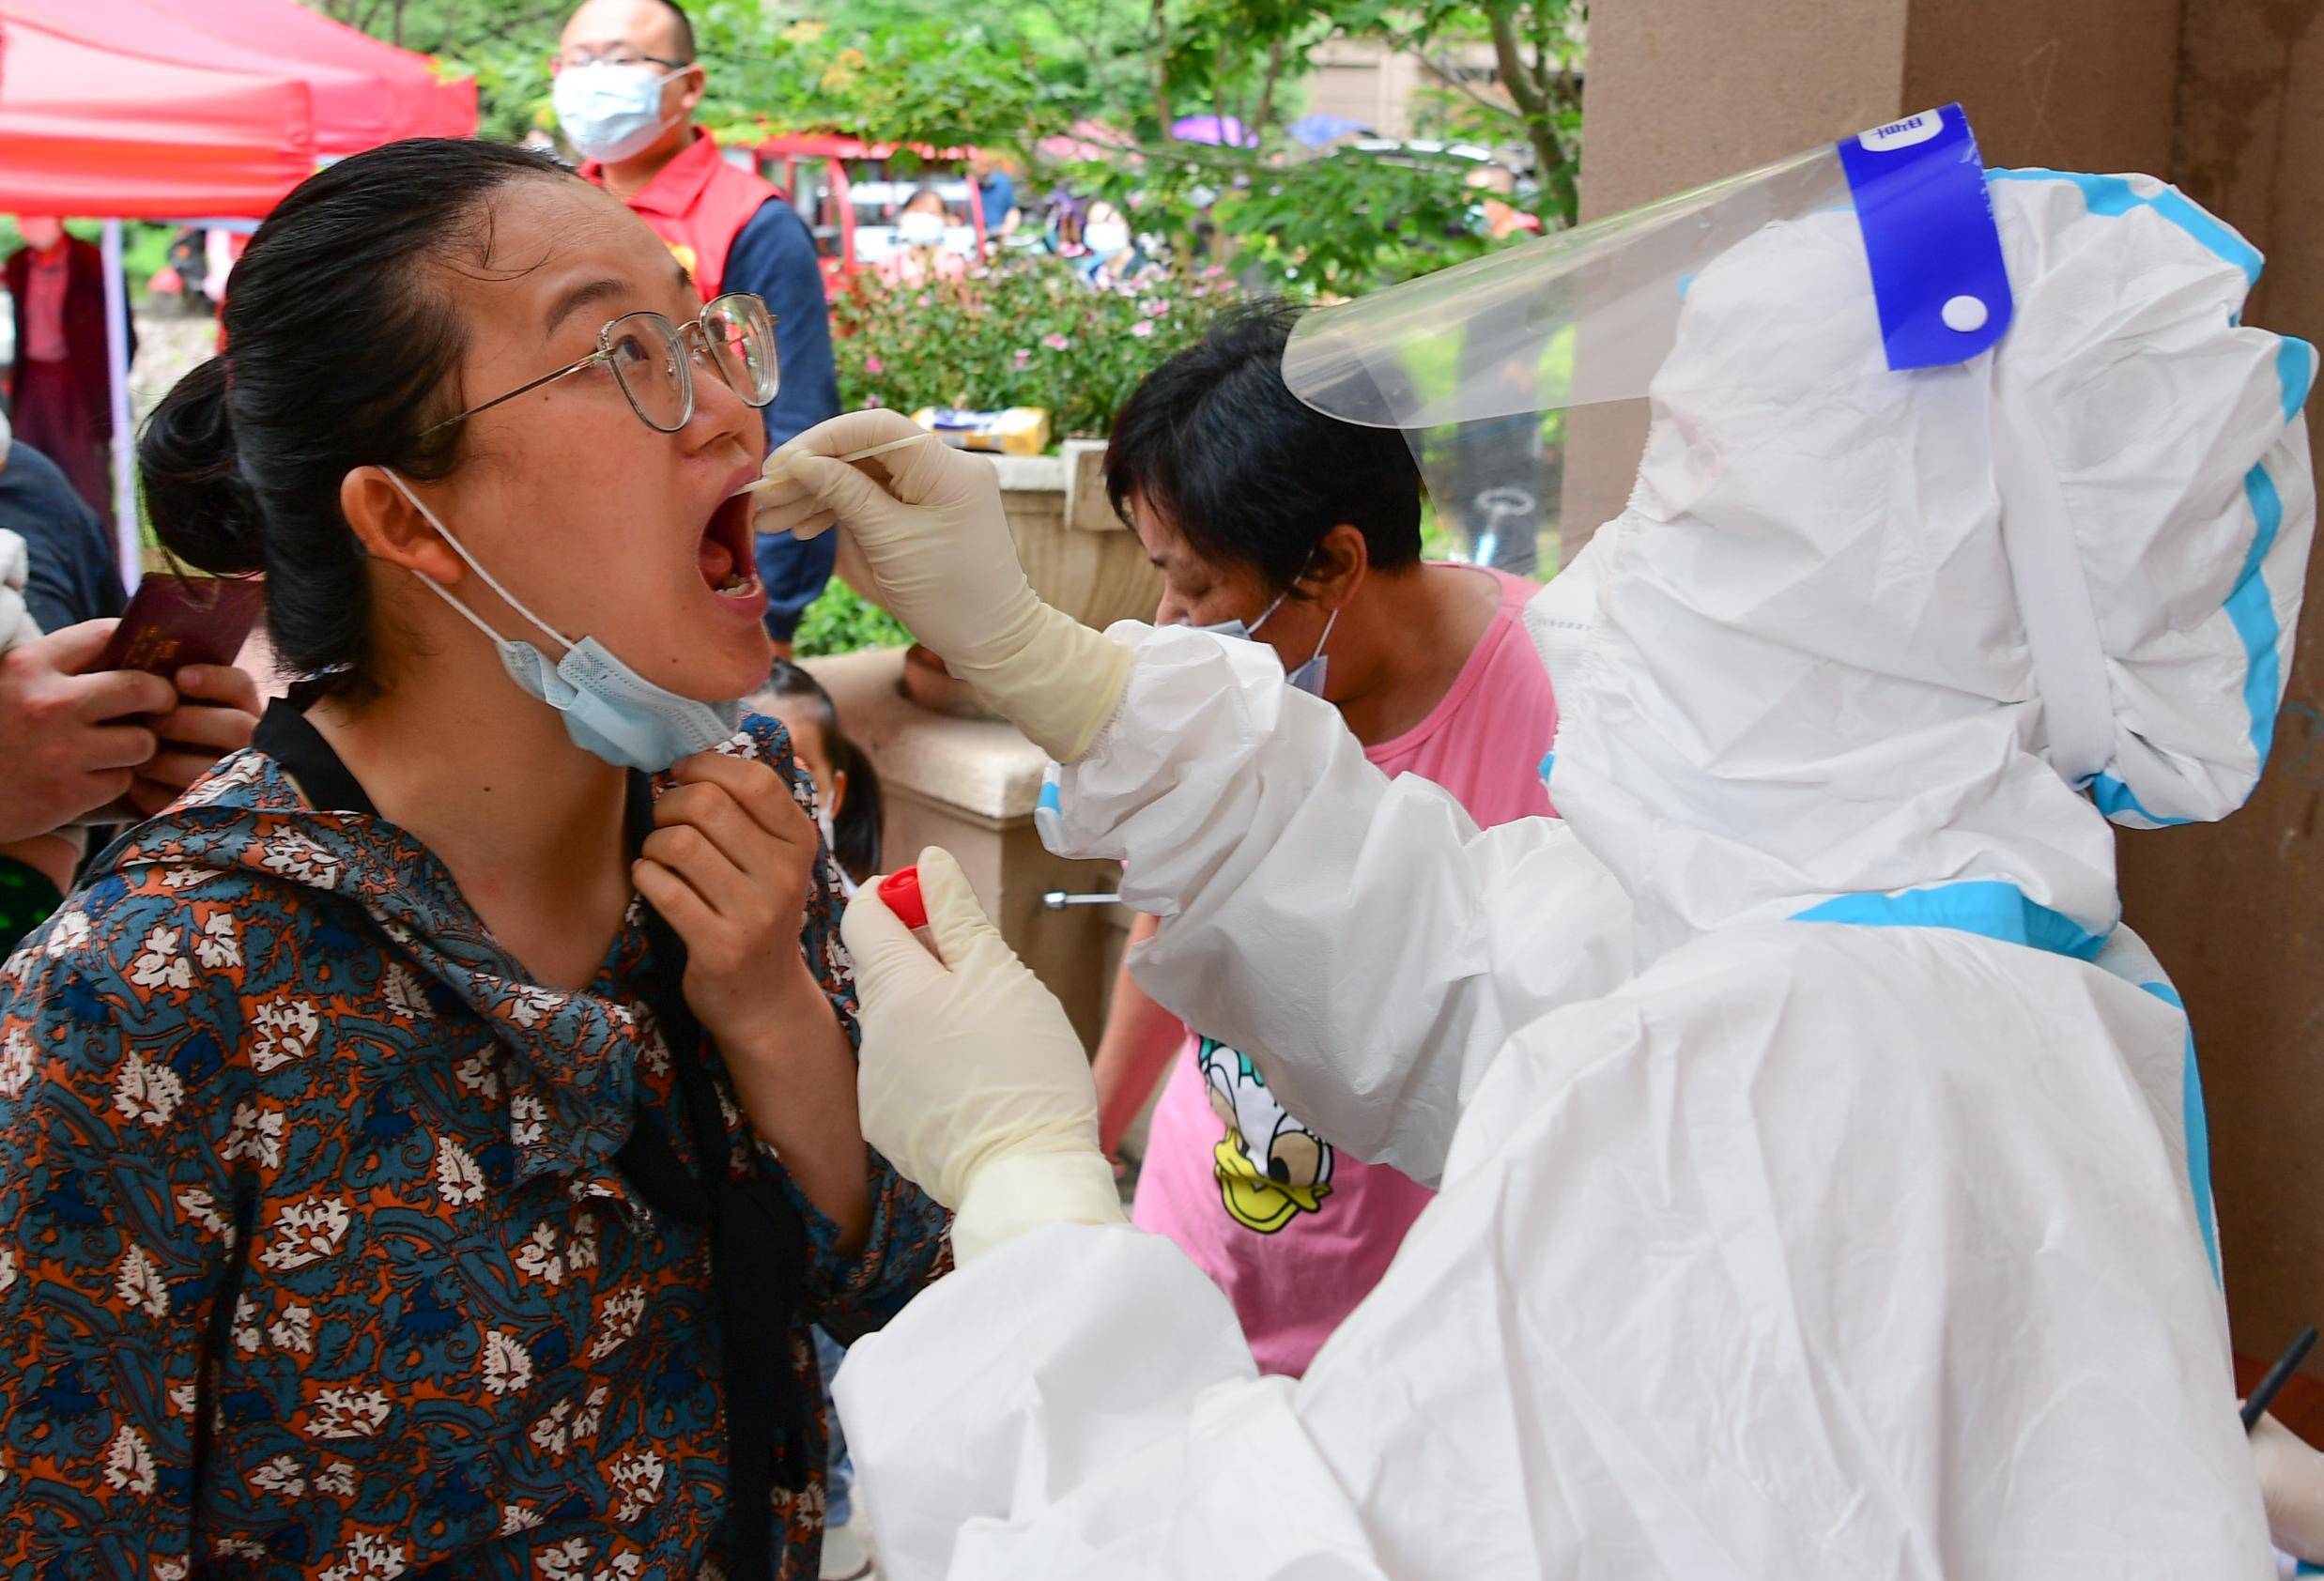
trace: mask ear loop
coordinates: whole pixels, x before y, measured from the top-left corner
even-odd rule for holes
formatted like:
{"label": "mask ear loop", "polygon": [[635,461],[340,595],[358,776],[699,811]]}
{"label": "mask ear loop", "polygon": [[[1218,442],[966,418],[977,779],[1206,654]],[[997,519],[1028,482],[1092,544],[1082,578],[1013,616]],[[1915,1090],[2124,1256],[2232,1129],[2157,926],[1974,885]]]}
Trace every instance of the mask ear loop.
{"label": "mask ear loop", "polygon": [[[1286,590],[1274,600],[1256,621],[1245,629],[1249,635],[1255,636],[1260,627],[1280,608],[1289,596],[1290,589]],[[1328,621],[1326,630],[1316,650],[1316,654],[1322,653],[1324,641],[1328,640],[1331,622],[1335,622],[1338,611],[1334,609]],[[1307,575],[1320,550],[1320,544],[1310,556],[1299,576],[1294,578],[1294,582]]]}
{"label": "mask ear loop", "polygon": [[[382,467],[380,470],[456,553],[503,602],[569,652],[576,645],[536,616],[517,600],[481,564],[393,469]],[[413,575],[488,637],[497,643],[506,639],[444,588],[414,569]]]}
{"label": "mask ear loop", "polygon": [[1324,656],[1326,647],[1340,610],[1335,609],[1329,615],[1325,628],[1309,661],[1310,664]]}

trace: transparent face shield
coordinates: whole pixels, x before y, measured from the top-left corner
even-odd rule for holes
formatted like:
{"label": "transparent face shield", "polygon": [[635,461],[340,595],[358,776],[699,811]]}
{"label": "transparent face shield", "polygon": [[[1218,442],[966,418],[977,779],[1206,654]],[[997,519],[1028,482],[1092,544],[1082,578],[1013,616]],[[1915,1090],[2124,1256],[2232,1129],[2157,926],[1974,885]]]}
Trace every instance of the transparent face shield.
{"label": "transparent face shield", "polygon": [[[1677,356],[1689,290],[1745,244],[1780,226],[1801,227],[1819,245],[1850,248],[1862,266],[1843,272],[1860,288],[1837,293],[1827,312],[1859,317],[1875,375],[1962,362],[1992,346],[2009,323],[2010,296],[1974,137],[1958,106],[1945,106],[1757,170],[1307,315],[1292,335],[1283,368],[1289,387],[1313,408],[1348,422],[1403,430],[1418,457],[1439,524],[1461,559],[1547,576],[1624,504],[1646,438],[1650,398],[1744,387],[1767,375],[1766,345],[1694,345]],[[1765,335],[1783,334],[1782,315],[1771,313]]]}

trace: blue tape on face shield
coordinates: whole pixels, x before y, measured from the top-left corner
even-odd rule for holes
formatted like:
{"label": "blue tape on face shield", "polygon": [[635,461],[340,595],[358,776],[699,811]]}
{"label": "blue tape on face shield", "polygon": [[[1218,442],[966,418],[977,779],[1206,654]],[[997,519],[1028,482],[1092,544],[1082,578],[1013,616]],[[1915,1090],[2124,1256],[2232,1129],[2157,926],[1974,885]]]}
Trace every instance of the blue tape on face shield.
{"label": "blue tape on face shield", "polygon": [[492,641],[509,675],[524,692],[558,710],[572,742],[614,766],[659,774],[685,757],[719,746],[740,730],[740,702],[713,704],[677,695],[640,677],[589,636],[573,642],[540,620],[494,578],[397,474],[383,468],[392,483],[462,559],[506,604],[565,650],[562,659],[553,663],[531,643],[502,637],[447,590],[423,576],[419,579]]}
{"label": "blue tape on face shield", "polygon": [[[1312,658],[1286,673],[1286,682],[1295,688],[1323,698],[1328,673],[1328,658],[1325,650],[1338,613],[1336,609],[1330,614]],[[1247,625],[1239,619],[1192,628],[1242,640],[1255,640],[1257,632],[1284,604],[1288,596],[1285,592],[1270,605],[1257,621]]]}

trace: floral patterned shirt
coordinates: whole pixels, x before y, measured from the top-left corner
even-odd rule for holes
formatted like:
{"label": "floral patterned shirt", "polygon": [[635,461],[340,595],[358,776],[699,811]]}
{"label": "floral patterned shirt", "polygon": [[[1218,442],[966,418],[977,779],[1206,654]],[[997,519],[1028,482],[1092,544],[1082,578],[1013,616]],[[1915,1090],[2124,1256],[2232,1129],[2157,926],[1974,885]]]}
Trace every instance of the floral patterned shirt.
{"label": "floral patterned shirt", "polygon": [[[717,1573],[726,1494],[717,1333],[704,1228],[654,1213],[614,1167],[637,1112],[672,1099],[671,1061],[645,999],[645,936],[635,906],[589,992],[540,988],[488,934],[437,858],[384,819],[313,809],[277,761],[254,748],[233,756],[172,810],[130,834],[81,891],[0,970],[0,1571],[11,1576],[618,1581]],[[803,1305],[783,1335],[799,1388],[816,1388],[810,1322],[846,1340],[885,1320],[935,1271],[945,1232],[940,1211],[875,1157],[870,1241],[853,1256],[745,1124],[716,1069],[735,1177],[770,1171],[798,1208],[810,1240]],[[778,1577],[812,1576],[821,1542],[824,1423],[812,1414],[807,1489],[774,1495]],[[837,871],[825,857],[803,942],[852,1037],[854,1005],[837,927]],[[769,761],[808,797],[778,724],[753,717],[728,750]]]}

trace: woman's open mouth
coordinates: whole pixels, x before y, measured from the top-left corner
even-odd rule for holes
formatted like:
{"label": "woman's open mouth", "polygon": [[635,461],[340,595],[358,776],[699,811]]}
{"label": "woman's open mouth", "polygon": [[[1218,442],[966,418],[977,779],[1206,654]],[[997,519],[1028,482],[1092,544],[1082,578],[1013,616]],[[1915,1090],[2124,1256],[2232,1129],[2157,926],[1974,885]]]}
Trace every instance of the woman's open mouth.
{"label": "woman's open mouth", "polygon": [[722,598],[756,605],[763,598],[755,560],[751,522],[753,500],[749,495],[736,495],[724,499],[713,513],[698,545],[698,565],[705,584]]}

